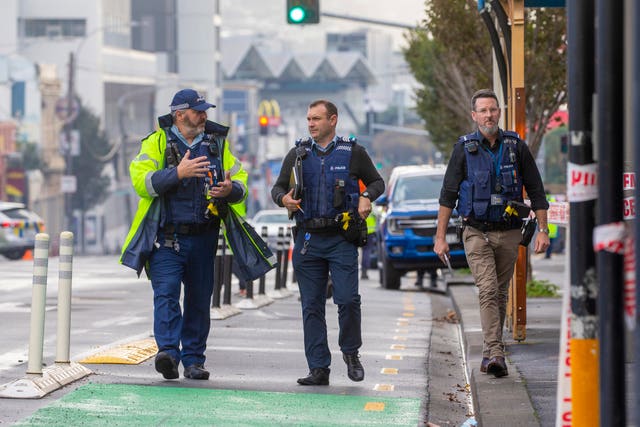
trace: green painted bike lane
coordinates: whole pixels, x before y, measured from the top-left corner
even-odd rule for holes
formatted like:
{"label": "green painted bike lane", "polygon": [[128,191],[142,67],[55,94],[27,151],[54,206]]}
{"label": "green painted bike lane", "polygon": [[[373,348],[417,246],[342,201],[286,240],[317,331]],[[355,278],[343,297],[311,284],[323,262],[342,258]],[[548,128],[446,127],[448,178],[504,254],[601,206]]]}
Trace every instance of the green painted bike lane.
{"label": "green painted bike lane", "polygon": [[376,426],[415,426],[420,424],[420,399],[404,398],[388,398],[342,395],[206,389],[114,384],[97,384],[89,383],[69,393],[51,405],[40,409],[29,417],[14,424],[21,426],[213,426]]}

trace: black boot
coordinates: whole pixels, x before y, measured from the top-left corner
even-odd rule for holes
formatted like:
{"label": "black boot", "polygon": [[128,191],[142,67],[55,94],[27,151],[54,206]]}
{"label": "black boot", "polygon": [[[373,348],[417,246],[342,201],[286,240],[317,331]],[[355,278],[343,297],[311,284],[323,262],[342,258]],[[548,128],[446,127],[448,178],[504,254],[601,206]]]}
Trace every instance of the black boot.
{"label": "black boot", "polygon": [[329,378],[330,368],[312,368],[310,371],[308,376],[297,380],[297,383],[301,385],[329,385]]}
{"label": "black boot", "polygon": [[352,354],[343,354],[343,359],[347,365],[348,371],[348,376],[351,380],[356,382],[364,380],[364,370],[362,365],[359,359],[359,355],[357,352]]}

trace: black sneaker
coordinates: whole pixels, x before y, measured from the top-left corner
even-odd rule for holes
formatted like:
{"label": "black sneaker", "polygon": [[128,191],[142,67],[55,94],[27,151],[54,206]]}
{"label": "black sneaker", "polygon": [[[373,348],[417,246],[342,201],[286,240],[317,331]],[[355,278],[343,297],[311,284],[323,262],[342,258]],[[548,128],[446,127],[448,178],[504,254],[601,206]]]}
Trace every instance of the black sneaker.
{"label": "black sneaker", "polygon": [[176,360],[169,354],[167,352],[161,351],[156,355],[155,360],[155,370],[162,374],[165,379],[176,379],[179,377],[178,364]]}
{"label": "black sneaker", "polygon": [[358,382],[364,380],[364,370],[362,365],[359,360],[360,356],[359,356],[358,352],[351,354],[343,354],[343,359],[347,365],[348,371],[348,377],[353,381]]}
{"label": "black sneaker", "polygon": [[308,376],[297,380],[297,383],[301,385],[329,385],[329,380],[330,368],[314,368],[310,370],[310,371]]}
{"label": "black sneaker", "polygon": [[184,369],[184,377],[189,379],[202,380],[208,380],[210,375],[209,371],[206,370],[202,364],[194,364],[189,366]]}

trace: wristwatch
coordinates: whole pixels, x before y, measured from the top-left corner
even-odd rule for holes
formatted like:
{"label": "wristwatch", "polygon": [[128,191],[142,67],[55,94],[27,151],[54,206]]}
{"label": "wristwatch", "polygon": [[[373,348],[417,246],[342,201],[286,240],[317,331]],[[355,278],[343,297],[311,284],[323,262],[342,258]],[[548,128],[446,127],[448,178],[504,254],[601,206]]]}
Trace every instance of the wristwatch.
{"label": "wristwatch", "polygon": [[365,190],[365,191],[361,193],[361,197],[364,197],[369,199],[370,200],[371,200],[369,192]]}
{"label": "wristwatch", "polygon": [[549,230],[548,227],[546,228],[540,228],[539,227],[538,232],[549,234]]}

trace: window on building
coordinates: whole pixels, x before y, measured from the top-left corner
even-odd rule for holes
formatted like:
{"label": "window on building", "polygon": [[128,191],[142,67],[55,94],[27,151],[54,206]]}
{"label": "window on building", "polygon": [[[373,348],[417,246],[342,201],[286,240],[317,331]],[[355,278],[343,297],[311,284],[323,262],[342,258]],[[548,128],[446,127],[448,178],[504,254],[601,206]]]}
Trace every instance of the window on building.
{"label": "window on building", "polygon": [[49,38],[66,37],[82,37],[86,36],[86,19],[24,19],[20,24],[24,37],[45,37]]}

